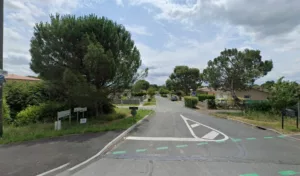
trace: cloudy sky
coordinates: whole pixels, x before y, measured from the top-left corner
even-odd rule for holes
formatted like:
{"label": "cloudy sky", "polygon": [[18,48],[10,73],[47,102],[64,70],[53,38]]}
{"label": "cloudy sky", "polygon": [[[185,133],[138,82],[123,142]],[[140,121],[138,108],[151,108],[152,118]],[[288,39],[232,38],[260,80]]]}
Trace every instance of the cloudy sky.
{"label": "cloudy sky", "polygon": [[143,65],[150,69],[147,80],[152,83],[163,84],[176,65],[185,65],[198,68],[202,71],[206,67],[207,61],[217,57],[224,48],[243,48],[259,49],[264,59],[272,59],[274,63],[274,68],[268,75],[256,82],[261,83],[267,80],[272,80],[283,76],[287,79],[300,82],[300,0],[294,0],[169,0],[4,0],[4,69],[11,73],[23,75],[34,75],[29,66],[30,61],[29,46],[29,41],[32,36],[34,23],[49,20],[49,14],[54,13],[82,15],[93,13],[99,16],[105,16],[123,25],[132,33],[132,37],[141,53]]}

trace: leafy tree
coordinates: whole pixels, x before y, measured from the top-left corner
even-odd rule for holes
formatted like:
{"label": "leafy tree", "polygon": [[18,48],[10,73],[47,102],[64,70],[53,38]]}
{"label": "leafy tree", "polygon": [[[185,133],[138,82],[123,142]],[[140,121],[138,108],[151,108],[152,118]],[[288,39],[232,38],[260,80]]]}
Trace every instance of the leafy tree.
{"label": "leafy tree", "polygon": [[273,108],[277,110],[281,110],[287,107],[295,105],[299,100],[300,93],[300,89],[298,84],[295,82],[283,81],[283,78],[285,77],[281,77],[272,87],[270,90],[271,90],[271,95],[269,98],[269,100]]}
{"label": "leafy tree", "polygon": [[237,90],[244,90],[252,86],[255,80],[266,75],[273,67],[273,62],[270,60],[263,61],[259,50],[252,50],[246,49],[243,51],[239,51],[236,49],[226,49],[220,53],[222,54],[215,59],[209,61],[206,69],[204,69],[202,76],[205,82],[209,83],[209,86],[215,89],[220,89],[224,91],[230,91],[232,96],[236,103],[240,101],[239,100],[235,92]]}
{"label": "leafy tree", "polygon": [[150,83],[148,81],[144,80],[139,80],[134,84],[133,89],[133,91],[136,92],[141,92],[142,90],[146,90],[150,87]]}
{"label": "leafy tree", "polygon": [[166,88],[171,91],[175,89],[174,83],[171,79],[167,79],[166,82]]}
{"label": "leafy tree", "polygon": [[197,87],[201,85],[200,73],[199,69],[195,68],[190,68],[187,66],[176,66],[174,69],[173,73],[171,74],[169,78],[166,82],[166,86],[169,88],[172,88],[178,90],[183,90],[187,95],[190,91],[190,89],[194,89],[193,90],[197,89]]}
{"label": "leafy tree", "polygon": [[147,93],[150,97],[151,99],[155,94],[155,90],[156,92],[155,88],[151,87],[147,90]]}
{"label": "leafy tree", "polygon": [[159,88],[157,84],[150,84],[150,87],[154,88],[156,92]]}
{"label": "leafy tree", "polygon": [[270,90],[271,88],[275,83],[273,80],[271,81],[267,81],[260,86],[265,89]]}
{"label": "leafy tree", "polygon": [[161,87],[159,91],[160,94],[168,94],[169,92],[165,87]]}
{"label": "leafy tree", "polygon": [[89,105],[96,114],[104,112],[103,108],[109,105],[108,95],[116,92],[120,92],[129,87],[132,82],[144,73],[138,73],[138,69],[141,64],[140,54],[138,50],[135,46],[130,34],[124,27],[104,17],[100,18],[94,15],[78,17],[70,15],[61,16],[56,14],[56,16],[50,15],[50,22],[36,24],[34,28],[34,35],[31,41],[31,47],[30,52],[32,57],[30,67],[33,71],[39,75],[42,79],[47,80],[51,83],[51,88],[60,93],[62,97],[66,97],[70,103],[78,102]]}

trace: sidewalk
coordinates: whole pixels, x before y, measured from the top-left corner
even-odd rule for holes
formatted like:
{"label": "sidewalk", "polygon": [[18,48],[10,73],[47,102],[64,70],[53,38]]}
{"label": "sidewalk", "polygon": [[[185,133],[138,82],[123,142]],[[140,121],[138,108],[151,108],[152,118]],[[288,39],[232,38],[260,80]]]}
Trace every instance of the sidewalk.
{"label": "sidewalk", "polygon": [[0,175],[15,175],[30,176],[39,174],[55,168],[67,163],[70,163],[66,169],[71,167],[87,159],[92,156],[98,152],[108,143],[123,132],[121,131],[109,131],[111,132],[97,133],[86,134],[78,135],[73,135],[49,139],[38,140],[34,141],[20,143],[18,144],[0,145]]}

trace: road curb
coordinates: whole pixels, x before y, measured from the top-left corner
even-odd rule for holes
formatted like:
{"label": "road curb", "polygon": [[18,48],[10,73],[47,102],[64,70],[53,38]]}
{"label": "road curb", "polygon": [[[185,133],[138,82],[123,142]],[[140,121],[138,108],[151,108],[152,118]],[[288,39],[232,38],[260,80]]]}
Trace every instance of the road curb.
{"label": "road curb", "polygon": [[[270,128],[268,128],[261,126],[254,125],[249,123],[234,119],[233,119],[226,117],[220,117],[227,120],[229,120],[234,121],[240,123],[250,126],[261,129],[271,131],[278,134],[283,135],[284,135],[295,140],[296,140],[300,141],[299,139],[293,137],[288,134],[285,134],[278,131],[274,129]],[[300,134],[296,134],[296,135],[300,135]],[[217,116],[212,115],[215,117]],[[294,133],[293,135],[295,135]]]}
{"label": "road curb", "polygon": [[144,121],[150,116],[154,113],[150,113],[144,117],[136,123],[130,127],[118,136],[115,138],[110,142],[102,149],[96,154],[88,159],[74,166],[66,171],[66,173],[63,172],[62,175],[69,175],[73,174],[77,172],[85,167],[98,159],[99,159],[102,154],[107,152],[108,151],[118,143],[123,140],[125,136],[139,125]]}

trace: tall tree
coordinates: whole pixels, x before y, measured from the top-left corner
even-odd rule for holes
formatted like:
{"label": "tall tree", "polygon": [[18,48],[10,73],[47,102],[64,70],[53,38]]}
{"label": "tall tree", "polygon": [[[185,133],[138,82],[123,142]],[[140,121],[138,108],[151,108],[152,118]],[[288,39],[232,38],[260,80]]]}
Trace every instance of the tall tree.
{"label": "tall tree", "polygon": [[166,87],[167,85],[168,89],[176,89],[173,91],[179,90],[183,90],[187,95],[190,91],[190,89],[196,90],[201,84],[200,73],[199,69],[195,68],[190,68],[187,66],[176,66],[174,69],[173,73],[171,74],[169,78],[166,82]]}
{"label": "tall tree", "polygon": [[236,90],[244,90],[250,87],[254,84],[255,80],[266,75],[273,68],[273,64],[271,60],[262,61],[262,58],[259,50],[252,50],[246,49],[243,51],[239,51],[236,49],[226,49],[220,53],[222,54],[215,59],[209,61],[206,69],[204,69],[202,76],[205,82],[209,83],[210,87],[216,89],[220,89],[224,91],[230,91],[232,96],[236,102],[240,101],[236,95]]}
{"label": "tall tree", "polygon": [[[36,24],[34,28],[34,34],[31,40],[31,47],[30,52],[32,57],[31,59],[30,68],[43,79],[49,81],[57,89],[64,93],[69,100],[80,102],[86,95],[88,104],[92,103],[96,113],[102,112],[103,104],[109,103],[106,98],[111,92],[121,91],[129,86],[136,77],[138,69],[141,65],[140,53],[135,46],[130,34],[124,27],[104,17],[100,18],[94,15],[78,17],[70,15],[60,16],[59,14],[50,16],[50,22]],[[78,95],[74,95],[75,91]],[[104,96],[106,100],[102,100]],[[101,100],[98,95],[101,95]]]}
{"label": "tall tree", "polygon": [[265,89],[270,90],[273,85],[274,87],[275,82],[273,80],[271,81],[266,81],[265,83],[261,84],[261,87]]}
{"label": "tall tree", "polygon": [[144,80],[139,80],[134,84],[133,89],[133,91],[136,92],[140,92],[144,90],[145,91],[150,87],[150,83],[148,81]]}

